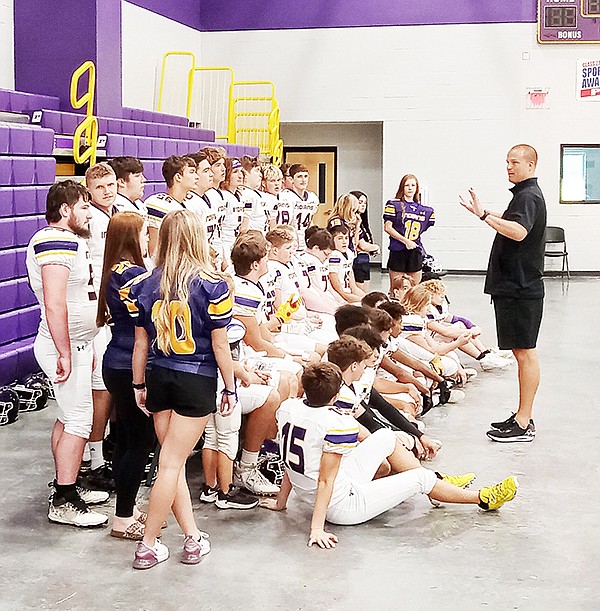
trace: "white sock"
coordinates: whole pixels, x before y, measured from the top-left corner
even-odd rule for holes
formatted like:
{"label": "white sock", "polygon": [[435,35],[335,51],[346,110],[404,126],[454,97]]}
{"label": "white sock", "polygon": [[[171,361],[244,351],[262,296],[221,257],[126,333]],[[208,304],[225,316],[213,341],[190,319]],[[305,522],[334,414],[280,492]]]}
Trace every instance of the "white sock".
{"label": "white sock", "polygon": [[258,461],[259,452],[251,452],[244,450],[242,450],[241,458],[240,463],[246,466],[256,465]]}
{"label": "white sock", "polygon": [[103,466],[105,462],[103,457],[102,448],[103,444],[102,440],[97,442],[88,442],[91,458],[91,469],[93,470]]}
{"label": "white sock", "polygon": [[90,451],[89,447],[89,443],[86,443],[85,447],[84,445],[84,450],[83,454],[82,461],[90,461],[91,459]]}

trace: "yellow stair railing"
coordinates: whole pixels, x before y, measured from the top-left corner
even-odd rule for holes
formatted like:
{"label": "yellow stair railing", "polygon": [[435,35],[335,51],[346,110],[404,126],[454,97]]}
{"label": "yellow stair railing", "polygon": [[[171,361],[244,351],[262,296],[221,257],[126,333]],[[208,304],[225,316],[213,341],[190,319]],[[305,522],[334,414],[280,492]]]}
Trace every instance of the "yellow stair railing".
{"label": "yellow stair railing", "polygon": [[233,144],[257,146],[262,154],[271,156],[273,163],[280,165],[283,159],[283,142],[279,134],[280,110],[275,94],[275,84],[270,81],[235,81],[233,68],[225,66],[197,66],[195,53],[185,51],[170,51],[164,54],[162,62],[157,111],[163,111],[168,67],[174,63],[168,60],[178,56],[190,57],[187,78],[187,95],[185,101],[186,115],[189,120],[215,131],[215,138]]}
{"label": "yellow stair railing", "polygon": [[[186,99],[186,115],[189,119],[189,112],[190,94],[192,87],[192,80],[193,71],[196,66],[196,57],[193,52],[185,51],[168,51],[163,56],[161,70],[157,108],[157,112],[163,112],[165,94],[167,67],[169,58],[184,57],[189,57],[191,61],[187,74],[186,90],[187,94]],[[175,98],[177,94],[177,90],[171,92],[171,99]],[[170,113],[177,114],[179,112],[168,109]]]}
{"label": "yellow stair railing", "polygon": [[206,127],[215,131],[215,139],[229,141],[229,134],[230,110],[233,96],[234,72],[231,67],[221,66],[197,66],[190,70],[190,75],[187,102],[188,117],[192,122],[199,123]]}
{"label": "yellow stair railing", "polygon": [[[96,80],[96,67],[92,61],[88,60],[76,69],[71,77],[70,92],[70,101],[73,108],[78,109],[86,106],[86,116],[76,128],[73,137],[73,156],[76,163],[81,164],[89,160],[91,165],[96,164],[98,140],[98,120],[93,114]],[[78,93],[80,79],[87,73],[87,89],[80,97]],[[85,148],[81,151],[82,143]]]}

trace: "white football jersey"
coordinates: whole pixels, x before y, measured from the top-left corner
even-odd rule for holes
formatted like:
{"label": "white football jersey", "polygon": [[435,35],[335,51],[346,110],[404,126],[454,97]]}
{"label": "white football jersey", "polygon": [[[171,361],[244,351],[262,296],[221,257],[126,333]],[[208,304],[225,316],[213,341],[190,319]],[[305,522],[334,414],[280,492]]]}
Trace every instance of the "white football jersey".
{"label": "white football jersey", "polygon": [[269,271],[259,279],[259,284],[262,288],[266,297],[265,312],[267,319],[270,319],[275,313],[275,308],[274,306],[276,294],[276,278],[274,274]]}
{"label": "white football jersey", "polygon": [[264,230],[265,232],[269,231],[271,221],[277,222],[278,214],[279,199],[278,196],[264,192],[260,192],[261,200],[261,204],[266,218]]}
{"label": "white football jersey", "polygon": [[352,272],[354,256],[352,252],[348,249],[343,253],[337,250],[332,251],[328,259],[328,267],[329,273],[333,272],[337,273],[344,292],[350,292],[350,275]]}
{"label": "white football jersey", "polygon": [[266,322],[266,296],[262,286],[245,278],[236,275],[233,276],[234,286],[233,311],[233,316],[254,316],[259,324]]}
{"label": "white football jersey", "polygon": [[56,227],[46,227],[35,233],[27,246],[26,264],[30,285],[41,307],[41,320],[38,333],[48,339],[52,339],[47,324],[45,313],[41,270],[44,265],[60,265],[68,268],[70,273],[67,283],[66,299],[68,311],[69,336],[72,341],[81,342],[91,341],[98,332],[96,325],[97,295],[94,288],[91,258],[86,240],[67,230]]}
{"label": "white football jersey", "polygon": [[140,214],[145,218],[147,217],[147,209],[145,205],[141,200],[137,200],[134,202],[122,194],[118,193],[114,205],[120,213],[126,211],[136,212]]}
{"label": "white football jersey", "polygon": [[147,209],[148,221],[149,227],[159,229],[162,222],[162,220],[167,213],[176,210],[181,210],[186,208],[186,206],[168,194],[166,193],[158,193],[147,198],[144,203]]}
{"label": "white football jersey", "polygon": [[238,195],[223,189],[222,194],[225,205],[225,212],[223,216],[221,227],[221,235],[223,246],[223,251],[226,261],[230,259],[231,250],[236,239],[239,234],[245,210],[245,201]]}
{"label": "white football jersey", "polygon": [[274,288],[280,291],[280,303],[284,303],[293,294],[299,297],[301,295],[297,272],[291,263],[285,264],[269,259],[268,264],[269,273],[271,274]]}
{"label": "white football jersey", "polygon": [[311,225],[311,221],[320,204],[319,200],[316,194],[310,191],[306,191],[303,198],[294,191],[289,189],[282,191],[279,197],[280,202],[279,206],[286,202],[285,209],[289,211],[289,224],[293,226],[297,231],[299,245],[297,250],[304,250],[306,246],[304,234],[307,228]]}
{"label": "white football jersey", "polygon": [[[321,459],[323,452],[330,452],[346,456],[358,445],[359,424],[352,416],[345,414],[330,406],[320,407],[309,407],[303,398],[295,398],[284,401],[276,413],[279,444],[288,475],[295,491],[302,500],[314,504],[316,496]],[[344,473],[342,460],[342,465],[335,480],[330,507],[335,505],[347,497],[351,491],[351,479]]]}
{"label": "white football jersey", "polygon": [[267,202],[263,197],[264,193],[242,186],[238,192],[240,197],[244,203],[244,215],[248,220],[248,229],[261,231],[264,234],[268,229],[269,219],[266,206]]}
{"label": "white football jersey", "polygon": [[186,209],[187,208],[198,213],[206,232],[208,243],[220,254],[222,250],[222,244],[220,238],[220,234],[218,226],[219,220],[217,210],[212,208],[209,198],[205,195],[200,195],[193,191],[189,191],[185,200]]}
{"label": "white football jersey", "polygon": [[323,292],[327,291],[329,286],[328,281],[329,268],[327,262],[328,261],[322,262],[314,255],[310,252],[306,251],[300,254],[299,258],[303,263],[310,282],[309,286],[312,286]]}
{"label": "white football jersey", "polygon": [[[99,291],[102,274],[106,235],[111,216],[108,212],[96,206],[92,203],[90,207],[90,212],[92,216],[89,224],[91,235],[87,241],[92,263],[94,279],[94,287],[97,294]],[[113,208],[113,213],[118,211]]]}

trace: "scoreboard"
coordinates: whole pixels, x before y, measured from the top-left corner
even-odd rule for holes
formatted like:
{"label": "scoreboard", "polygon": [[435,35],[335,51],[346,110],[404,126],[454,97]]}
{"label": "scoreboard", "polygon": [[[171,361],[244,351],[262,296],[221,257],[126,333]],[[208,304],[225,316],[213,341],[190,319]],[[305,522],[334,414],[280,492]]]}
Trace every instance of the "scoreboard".
{"label": "scoreboard", "polygon": [[537,17],[538,29],[538,42],[545,44],[600,43],[600,0],[538,0],[538,13]]}

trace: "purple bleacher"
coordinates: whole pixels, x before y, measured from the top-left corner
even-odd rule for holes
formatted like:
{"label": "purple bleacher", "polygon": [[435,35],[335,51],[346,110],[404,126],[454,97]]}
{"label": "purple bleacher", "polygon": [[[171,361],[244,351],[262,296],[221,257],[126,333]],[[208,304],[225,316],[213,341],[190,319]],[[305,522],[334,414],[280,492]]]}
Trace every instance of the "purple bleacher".
{"label": "purple bleacher", "polygon": [[36,334],[39,325],[40,317],[40,311],[39,304],[22,309],[0,314],[0,345],[4,345],[19,339],[30,337]]}
{"label": "purple bleacher", "polygon": [[23,124],[4,122],[0,122],[0,155],[52,155],[54,146],[54,130]]}
{"label": "purple bleacher", "polygon": [[163,181],[162,168],[163,163],[162,161],[143,159],[142,162],[144,166],[144,175],[147,181],[150,182]]}
{"label": "purple bleacher", "polygon": [[39,185],[52,184],[55,178],[56,162],[54,158],[50,157],[18,157],[0,156],[0,185]]}
{"label": "purple bleacher", "polygon": [[[148,137],[175,138],[204,141],[214,141],[214,131],[185,126],[162,123],[149,123],[139,120],[122,119],[98,117],[98,126],[99,134],[105,134],[110,133],[126,135]],[[51,110],[42,110],[32,115],[32,123],[54,130],[58,134],[73,134],[77,126],[82,121],[83,115],[69,112],[62,112]]]}
{"label": "purple bleacher", "polygon": [[37,303],[36,297],[32,291],[26,278],[21,278],[7,281],[0,283],[0,313],[4,313],[15,309],[28,307]]}
{"label": "purple bleacher", "polygon": [[0,218],[0,249],[12,248],[26,246],[31,238],[38,230],[47,225],[44,217],[40,215],[36,216],[27,216],[11,218]]}
{"label": "purple bleacher", "polygon": [[34,337],[29,337],[11,343],[0,348],[0,385],[8,384],[14,380],[39,370],[39,366],[35,358],[33,351],[33,347]]}
{"label": "purple bleacher", "polygon": [[[207,146],[215,146],[215,141],[203,141],[176,139],[167,139],[132,136],[117,134],[107,134],[106,153],[108,157],[127,155],[141,158],[158,159],[164,159],[172,155],[184,155],[196,152]],[[220,144],[230,155],[237,156],[245,154],[255,156],[259,154],[259,148],[237,145]]]}
{"label": "purple bleacher", "polygon": [[60,102],[57,97],[44,95],[36,94],[0,89],[0,111],[27,114],[39,109],[44,108],[58,110]]}
{"label": "purple bleacher", "polygon": [[25,264],[25,259],[27,255],[27,248],[16,248],[18,249],[4,250],[0,250],[0,281],[5,280],[11,280],[14,278],[24,278],[27,274],[27,267]]}
{"label": "purple bleacher", "polygon": [[25,187],[0,187],[0,217],[8,217],[30,215],[40,215],[45,213],[46,207],[46,200],[49,187],[45,186],[27,186]]}
{"label": "purple bleacher", "polygon": [[152,195],[159,193],[163,193],[166,192],[166,185],[164,181],[162,182],[146,182],[144,190],[144,200]]}
{"label": "purple bleacher", "polygon": [[126,119],[141,121],[152,123],[165,123],[175,125],[188,126],[189,120],[185,117],[167,114],[158,112],[124,107],[123,110],[123,118]]}

